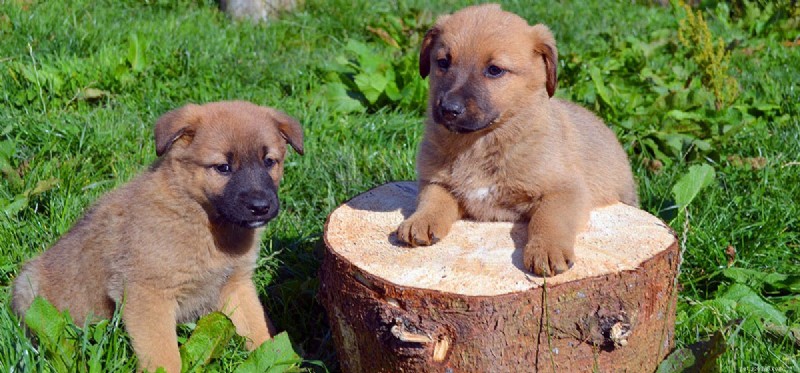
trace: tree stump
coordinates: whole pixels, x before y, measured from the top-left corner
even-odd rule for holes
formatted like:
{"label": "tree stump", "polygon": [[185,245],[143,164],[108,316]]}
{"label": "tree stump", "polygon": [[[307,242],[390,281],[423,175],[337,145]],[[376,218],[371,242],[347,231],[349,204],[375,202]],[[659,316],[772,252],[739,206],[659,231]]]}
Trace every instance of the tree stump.
{"label": "tree stump", "polygon": [[279,15],[280,13],[293,10],[303,0],[219,0],[220,9],[230,15],[232,18],[241,20],[246,19],[257,22],[262,21],[267,21],[268,19]]}
{"label": "tree stump", "polygon": [[359,195],[330,213],[324,232],[326,250],[321,272],[320,299],[327,311],[343,372],[502,372],[549,371],[566,372],[613,371],[652,372],[673,347],[676,293],[674,287],[681,254],[675,235],[666,224],[646,212],[620,203],[593,211],[586,230],[578,238],[575,250],[578,262],[568,272],[549,278],[536,277],[523,269],[521,254],[526,238],[525,223],[481,223],[463,220],[456,223],[447,237],[433,246],[411,248],[398,243],[393,231],[416,207],[417,183],[399,182],[381,186]]}

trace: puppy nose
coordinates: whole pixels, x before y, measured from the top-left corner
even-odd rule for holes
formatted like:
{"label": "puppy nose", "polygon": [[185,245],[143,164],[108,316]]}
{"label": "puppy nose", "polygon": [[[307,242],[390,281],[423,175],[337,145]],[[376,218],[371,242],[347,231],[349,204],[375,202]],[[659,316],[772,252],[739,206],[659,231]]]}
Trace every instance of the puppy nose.
{"label": "puppy nose", "polygon": [[465,110],[463,103],[459,101],[443,101],[440,106],[441,111],[443,116],[446,120],[453,120],[463,114]]}
{"label": "puppy nose", "polygon": [[259,216],[268,214],[270,210],[271,205],[268,200],[264,199],[251,199],[253,200],[247,201],[246,206],[250,212],[254,215]]}
{"label": "puppy nose", "polygon": [[251,191],[251,192],[239,194],[239,198],[241,202],[253,215],[258,216],[267,215],[270,211],[272,204],[267,194],[261,191]]}

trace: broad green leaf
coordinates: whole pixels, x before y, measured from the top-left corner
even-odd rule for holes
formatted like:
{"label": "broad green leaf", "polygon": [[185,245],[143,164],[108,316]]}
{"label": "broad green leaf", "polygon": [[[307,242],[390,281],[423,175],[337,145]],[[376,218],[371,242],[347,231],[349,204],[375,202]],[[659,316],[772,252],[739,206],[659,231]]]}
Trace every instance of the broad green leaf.
{"label": "broad green leaf", "polygon": [[606,86],[602,76],[602,72],[600,70],[596,65],[592,65],[589,70],[590,76],[594,84],[596,90],[598,94],[601,98],[607,105],[613,109],[612,101],[610,97],[611,95]]}
{"label": "broad green leaf", "polygon": [[212,358],[217,357],[222,352],[229,341],[235,334],[235,327],[229,318],[225,315],[219,312],[212,312],[198,320],[196,328],[189,338],[187,342],[180,347],[180,351],[182,363],[182,371],[185,372],[190,370],[204,367],[210,362]]}
{"label": "broad green leaf", "polygon": [[736,308],[737,304],[735,300],[724,298],[714,298],[709,300],[702,302],[694,308],[700,311],[697,313],[707,312],[709,311],[715,314],[722,315],[727,318],[732,319],[737,316],[736,312]]}
{"label": "broad green leaf", "polygon": [[785,325],[787,320],[785,315],[771,304],[765,300],[754,290],[750,287],[739,283],[735,283],[725,290],[718,298],[731,300],[736,302],[735,310],[739,316],[762,319],[780,325]]}
{"label": "broad green leaf", "polygon": [[369,74],[365,73],[360,73],[355,76],[354,81],[362,94],[363,94],[370,104],[376,103],[380,96],[384,91],[388,82],[388,78],[382,74],[376,73]]}
{"label": "broad green leaf", "polygon": [[684,208],[690,204],[702,189],[710,185],[715,180],[715,173],[714,168],[707,164],[695,165],[690,167],[687,173],[679,179],[677,183],[673,186],[672,191],[676,203],[679,207]]}
{"label": "broad green leaf", "polygon": [[358,57],[370,55],[375,54],[366,44],[361,42],[354,39],[349,39],[345,47],[345,50],[352,52]]}
{"label": "broad green leaf", "polygon": [[384,91],[389,99],[393,101],[399,101],[402,97],[396,83],[396,78],[394,69],[390,66],[386,71],[386,75],[387,83],[385,86]]}
{"label": "broad green leaf", "polygon": [[91,355],[88,364],[88,373],[103,373],[107,370],[103,366],[104,358],[104,354],[98,352],[99,346],[95,344],[95,349]]}
{"label": "broad green leaf", "polygon": [[648,67],[644,67],[639,73],[639,78],[644,82],[649,83],[656,86],[664,86],[666,85],[663,78],[661,77]]}
{"label": "broad green leaf", "polygon": [[70,367],[73,362],[76,347],[73,341],[66,338],[66,329],[72,322],[71,318],[67,312],[61,313],[50,303],[38,295],[33,301],[29,309],[26,313],[24,319],[26,325],[39,339],[40,346],[52,356],[52,361],[57,372],[67,372],[72,370]]}
{"label": "broad green leaf", "polygon": [[11,163],[10,161],[16,151],[16,143],[11,140],[0,141],[0,168],[4,169],[7,167],[11,167]]}
{"label": "broad green leaf", "polygon": [[55,307],[42,297],[37,296],[33,301],[29,309],[25,315],[25,323],[36,335],[42,344],[49,345],[57,345],[59,341],[63,336],[67,322],[61,313]]}
{"label": "broad green leaf", "polygon": [[109,319],[104,319],[94,325],[93,336],[93,338],[94,342],[101,343],[104,338],[109,323]]}
{"label": "broad green leaf", "polygon": [[36,66],[29,66],[26,64],[17,64],[16,66],[19,70],[24,78],[29,82],[37,86],[43,86],[47,84],[48,77],[50,77],[44,68],[44,66],[40,66],[38,69]]}
{"label": "broad green leaf", "polygon": [[329,63],[325,65],[325,70],[330,71],[341,73],[354,73],[357,71],[356,68],[357,66],[349,59],[345,55],[340,55],[334,58],[334,63]]}
{"label": "broad green leaf", "polygon": [[414,109],[424,107],[425,100],[427,93],[427,84],[420,80],[418,80],[405,85],[401,93],[402,98],[401,101],[402,104],[410,106],[415,104],[418,106]]}
{"label": "broad green leaf", "polygon": [[88,363],[88,373],[102,373],[107,370],[103,365],[105,361],[105,355],[103,352],[104,347],[107,346],[106,341],[106,333],[109,323],[109,319],[104,319],[91,326],[85,331],[90,334],[92,338],[88,341],[94,342],[88,347],[91,351]]}
{"label": "broad green leaf", "polygon": [[764,112],[769,112],[773,111],[781,109],[780,108],[780,106],[775,104],[769,103],[757,103],[753,106],[758,110]]}
{"label": "broad green leaf", "polygon": [[333,106],[333,109],[339,112],[363,112],[365,109],[364,105],[358,100],[351,96],[347,89],[347,86],[342,83],[337,82],[335,83],[328,83],[323,88],[324,92],[324,96],[329,105]]}
{"label": "broad green leaf", "polygon": [[781,278],[780,274],[775,274],[776,276],[767,277],[765,290],[770,293],[787,293],[800,294],[800,275],[795,274],[791,275],[785,275]]}
{"label": "broad green leaf", "polygon": [[697,358],[691,349],[687,348],[680,348],[669,354],[658,366],[656,373],[673,373],[684,372],[693,367],[697,360]]}
{"label": "broad green leaf", "polygon": [[707,141],[699,139],[693,139],[691,143],[695,148],[703,152],[708,152],[712,150],[712,145]]}
{"label": "broad green leaf", "polygon": [[128,54],[127,58],[132,71],[139,72],[144,70],[147,64],[145,53],[146,48],[146,44],[144,40],[139,38],[138,33],[130,33],[129,37]]}
{"label": "broad green leaf", "polygon": [[381,65],[385,63],[384,58],[375,52],[367,45],[358,41],[350,39],[345,47],[345,49],[355,54],[359,65],[362,70],[369,73],[373,73],[379,71]]}
{"label": "broad green leaf", "polygon": [[704,114],[695,112],[687,112],[679,110],[670,110],[666,115],[666,117],[670,117],[680,121],[685,120],[691,120],[698,121],[706,119],[706,117]]}
{"label": "broad green leaf", "polygon": [[644,138],[640,140],[640,143],[650,151],[655,158],[663,162],[665,166],[669,166],[674,162],[671,158],[662,152],[657,143],[651,138]]}
{"label": "broad green leaf", "polygon": [[0,207],[3,213],[2,217],[10,217],[15,216],[18,212],[27,207],[29,200],[26,194],[20,194],[15,197],[15,199],[4,206]]}
{"label": "broad green leaf", "polygon": [[759,291],[766,288],[769,292],[800,292],[800,276],[795,275],[793,276],[773,272],[767,273],[761,271],[750,269],[732,267],[724,269],[721,273],[726,277],[738,283],[744,284],[753,288]]}
{"label": "broad green leaf", "polygon": [[274,336],[274,338],[265,342],[255,350],[251,354],[244,363],[238,366],[234,373],[260,373],[264,372],[273,373],[280,373],[295,370],[302,361],[302,359],[293,349],[287,333],[283,332]]}
{"label": "broad green leaf", "polygon": [[692,141],[694,137],[679,133],[660,133],[659,136],[661,138],[672,153],[673,154],[681,154],[685,144]]}

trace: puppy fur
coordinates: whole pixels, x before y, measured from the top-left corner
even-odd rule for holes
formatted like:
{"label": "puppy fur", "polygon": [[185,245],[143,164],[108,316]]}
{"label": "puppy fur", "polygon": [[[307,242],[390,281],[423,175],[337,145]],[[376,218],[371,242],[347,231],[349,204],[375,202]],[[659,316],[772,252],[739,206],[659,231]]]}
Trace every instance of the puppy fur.
{"label": "puppy fur", "polygon": [[412,246],[432,244],[446,236],[452,224],[458,219],[469,218],[481,221],[507,221],[528,220],[528,236],[523,255],[525,268],[539,275],[548,276],[566,271],[575,262],[574,247],[576,235],[584,228],[592,208],[620,201],[635,206],[639,203],[628,159],[613,132],[589,111],[574,104],[552,97],[557,86],[557,52],[555,40],[550,30],[542,24],[531,26],[522,18],[493,4],[469,7],[450,15],[441,16],[423,40],[419,61],[420,75],[429,77],[428,119],[416,162],[420,186],[417,209],[397,230],[398,239]]}
{"label": "puppy fur", "polygon": [[191,104],[167,113],[160,118],[155,127],[156,150],[159,158],[148,170],[128,183],[104,196],[51,248],[25,265],[15,280],[13,290],[13,310],[23,316],[36,296],[44,297],[61,310],[68,310],[77,323],[112,316],[116,305],[124,302],[122,317],[139,361],[139,370],[155,371],[160,366],[170,372],[180,372],[181,366],[175,324],[191,321],[211,311],[222,311],[232,319],[238,334],[247,338],[246,347],[252,350],[271,337],[272,329],[261,305],[251,278],[256,265],[261,227],[278,213],[277,187],[282,176],[287,142],[299,153],[303,153],[302,128],[296,120],[279,111],[245,102],[218,102],[200,106]]}

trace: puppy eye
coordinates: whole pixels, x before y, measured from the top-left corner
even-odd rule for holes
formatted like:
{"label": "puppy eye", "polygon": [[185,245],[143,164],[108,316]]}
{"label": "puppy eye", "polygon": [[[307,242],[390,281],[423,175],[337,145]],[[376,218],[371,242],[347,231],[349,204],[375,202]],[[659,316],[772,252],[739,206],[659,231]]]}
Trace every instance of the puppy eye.
{"label": "puppy eye", "polygon": [[221,174],[225,175],[230,173],[232,170],[231,166],[228,164],[218,164],[211,167]]}
{"label": "puppy eye", "polygon": [[446,58],[439,58],[441,59],[437,59],[437,64],[440,69],[445,70],[449,68],[450,64],[450,60]]}
{"label": "puppy eye", "polygon": [[486,70],[486,75],[487,77],[496,78],[500,77],[505,74],[506,70],[495,65],[490,65]]}
{"label": "puppy eye", "polygon": [[265,158],[264,161],[265,166],[268,168],[270,168],[274,166],[277,162],[275,159],[269,158]]}

